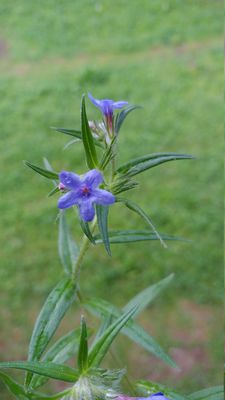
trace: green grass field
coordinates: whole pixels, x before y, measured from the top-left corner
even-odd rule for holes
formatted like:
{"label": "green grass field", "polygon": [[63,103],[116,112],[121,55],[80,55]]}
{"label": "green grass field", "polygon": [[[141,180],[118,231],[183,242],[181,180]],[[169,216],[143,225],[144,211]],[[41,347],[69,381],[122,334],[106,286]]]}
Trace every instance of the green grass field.
{"label": "green grass field", "polygon": [[[171,354],[181,357],[181,365],[189,357],[194,364],[186,374],[175,375],[134,347],[129,353],[122,342],[118,344],[122,356],[127,358],[133,375],[151,378],[188,391],[219,383],[221,378],[222,352],[221,331],[217,320],[221,318],[222,278],[222,147],[222,111],[220,89],[222,85],[221,19],[222,1],[138,0],[94,1],[90,0],[44,1],[10,1],[0,4],[1,170],[1,192],[0,206],[2,225],[0,236],[1,248],[0,291],[1,295],[0,352],[4,360],[25,358],[33,321],[41,305],[61,273],[57,252],[56,197],[46,198],[51,187],[48,182],[23,166],[24,159],[40,165],[45,155],[56,169],[70,169],[82,174],[86,168],[80,143],[63,150],[67,137],[51,131],[50,126],[79,127],[79,108],[82,93],[89,91],[97,98],[107,97],[144,106],[129,117],[121,130],[119,162],[150,152],[172,151],[190,153],[197,157],[195,161],[179,161],[163,165],[144,173],[139,179],[141,189],[128,193],[131,199],[138,200],[152,218],[159,231],[192,239],[192,243],[171,243],[166,251],[157,242],[114,247],[112,259],[95,248],[87,256],[83,273],[83,291],[87,294],[102,296],[120,305],[142,288],[174,272],[176,276],[172,286],[143,317],[143,322]],[[145,228],[144,223],[117,204],[110,214],[111,224],[114,228]],[[80,230],[76,215],[70,211],[71,228],[79,240]],[[99,118],[98,111],[88,102],[88,117]],[[3,400],[11,399],[2,388]],[[68,319],[64,328],[71,326]],[[193,334],[198,330],[202,335]]]}

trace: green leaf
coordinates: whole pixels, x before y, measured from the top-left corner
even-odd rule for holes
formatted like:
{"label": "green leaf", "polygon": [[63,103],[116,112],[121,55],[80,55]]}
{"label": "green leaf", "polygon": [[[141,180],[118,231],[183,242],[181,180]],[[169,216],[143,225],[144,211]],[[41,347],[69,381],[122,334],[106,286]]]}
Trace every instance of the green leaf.
{"label": "green leaf", "polygon": [[[108,232],[108,236],[110,244],[118,244],[136,242],[142,241],[159,240],[159,237],[155,233],[148,230],[123,230],[119,231],[110,231]],[[185,239],[178,237],[170,235],[160,233],[160,237],[164,240],[186,241]],[[97,244],[102,244],[103,240],[101,239],[99,234],[98,234],[94,236],[95,242]]]}
{"label": "green leaf", "polygon": [[109,348],[113,341],[119,333],[136,311],[136,307],[133,308],[133,309],[119,317],[114,323],[110,325],[98,340],[97,340],[89,353],[88,362],[88,366],[89,368],[94,367],[98,367],[106,354]]}
{"label": "green leaf", "polygon": [[82,138],[88,167],[91,169],[98,167],[98,160],[93,138],[89,125],[86,113],[85,98],[84,94],[82,98],[81,113],[81,124]]}
{"label": "green leaf", "polygon": [[161,164],[167,162],[175,160],[194,159],[194,157],[190,155],[174,153],[152,153],[154,154],[150,154],[134,159],[119,167],[116,172],[129,175],[131,177],[140,173],[146,170]]}
{"label": "green leaf", "polygon": [[188,396],[188,399],[193,400],[223,400],[224,398],[224,387],[222,386],[215,386],[217,387],[213,387],[201,390],[192,394]]}
{"label": "green leaf", "polygon": [[46,376],[50,378],[64,381],[69,382],[74,382],[78,379],[79,375],[78,371],[70,367],[65,365],[48,362],[21,361],[15,362],[4,362],[0,363],[0,368],[7,368],[23,370],[27,371],[33,374],[37,374],[42,376]]}
{"label": "green leaf", "polygon": [[[141,346],[146,350],[162,360],[166,363],[174,368],[178,368],[175,363],[164,351],[161,347],[142,327],[132,320],[128,322],[126,326],[121,330],[121,334],[122,333]],[[110,314],[114,319],[119,318],[122,314],[121,310],[116,307],[110,303],[100,299],[91,299],[84,302],[84,305],[87,309],[90,312],[94,315],[105,318]],[[137,310],[133,315],[138,315],[138,307]]]}
{"label": "green leaf", "polygon": [[18,383],[9,376],[1,371],[0,372],[0,380],[2,380],[8,389],[12,394],[16,396],[17,399],[26,400],[24,399],[29,399],[23,386]]}
{"label": "green leaf", "polygon": [[[60,128],[52,127],[52,129],[58,132],[60,132],[74,137],[78,139],[82,140],[82,134],[80,130],[68,129],[64,128]],[[100,147],[104,147],[102,143],[100,143],[97,139],[93,138],[94,144]]]}
{"label": "green leaf", "polygon": [[[58,363],[62,364],[73,356],[77,352],[79,343],[80,335],[80,328],[72,331],[67,334],[54,343],[46,353],[42,357],[41,361]],[[36,388],[44,384],[48,379],[48,378],[35,375],[32,378],[30,385],[32,388]]]}
{"label": "green leaf", "polygon": [[163,246],[165,248],[167,248],[167,246],[158,232],[155,227],[153,223],[149,217],[142,208],[133,202],[129,201],[126,199],[117,198],[118,201],[123,202],[126,206],[128,208],[136,213],[144,219],[146,223],[150,226],[155,234],[156,235]]}
{"label": "green leaf", "polygon": [[77,259],[79,252],[78,248],[75,242],[72,238],[70,233],[68,224],[67,224],[65,211],[61,211],[59,215],[59,232],[58,245],[59,255],[63,266],[66,273],[70,275],[73,269],[75,262]]}
{"label": "green leaf", "polygon": [[110,255],[111,257],[110,242],[109,244],[108,229],[108,217],[109,207],[96,204],[96,212],[99,230],[106,250],[109,256]]}
{"label": "green leaf", "polygon": [[130,105],[117,114],[115,122],[115,132],[118,133],[125,119],[129,113],[136,109],[141,108],[141,106],[135,105]]}
{"label": "green leaf", "polygon": [[115,154],[114,150],[116,139],[117,141],[117,136],[114,136],[114,137],[111,142],[109,146],[108,145],[104,153],[100,162],[99,167],[100,170],[104,170],[107,166],[110,161],[114,158]]}
{"label": "green leaf", "polygon": [[82,317],[81,320],[81,328],[80,341],[78,353],[78,359],[77,357],[78,363],[78,368],[80,373],[81,373],[87,370],[88,362],[88,349],[87,330],[86,323],[84,317]]}
{"label": "green leaf", "polygon": [[48,170],[37,166],[33,164],[28,161],[24,161],[24,164],[39,174],[49,179],[54,180],[59,180],[58,173],[54,172]]}
{"label": "green leaf", "polygon": [[95,245],[95,240],[89,227],[89,224],[81,219],[80,220],[80,225],[85,236],[87,236],[87,237],[91,243]]}
{"label": "green leaf", "polygon": [[136,385],[140,392],[142,394],[145,396],[149,396],[154,394],[158,392],[162,392],[168,400],[185,400],[189,399],[186,396],[178,394],[178,393],[168,388],[163,385],[150,381],[145,380],[141,380],[136,383]]}
{"label": "green leaf", "polygon": [[[75,284],[68,279],[63,279],[52,291],[49,295],[36,321],[29,346],[28,361],[35,361],[39,360],[41,356],[55,332],[67,310],[73,302],[75,298],[75,291],[76,287]],[[29,373],[26,379],[26,384],[28,385],[33,375]]]}

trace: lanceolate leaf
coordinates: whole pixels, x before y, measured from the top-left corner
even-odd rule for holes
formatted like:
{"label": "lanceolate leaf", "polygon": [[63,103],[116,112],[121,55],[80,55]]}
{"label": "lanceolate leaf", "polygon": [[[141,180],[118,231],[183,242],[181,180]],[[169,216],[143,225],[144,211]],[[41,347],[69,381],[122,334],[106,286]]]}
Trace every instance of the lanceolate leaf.
{"label": "lanceolate leaf", "polygon": [[106,354],[109,348],[113,341],[121,330],[126,324],[136,311],[136,307],[132,308],[134,309],[129,310],[129,312],[125,313],[121,316],[112,324],[109,327],[95,343],[94,345],[89,353],[88,362],[88,366],[89,368],[98,367]]}
{"label": "lanceolate leaf", "polygon": [[[159,240],[159,237],[155,233],[148,230],[124,230],[119,231],[110,231],[108,232],[108,236],[110,244],[118,244],[135,242],[144,241]],[[160,236],[163,240],[186,241],[185,239],[170,235],[160,233]],[[103,241],[98,234],[94,236],[95,242],[97,244],[101,244],[104,242]]]}
{"label": "lanceolate leaf", "polygon": [[121,166],[117,169],[117,173],[127,174],[131,177],[144,171],[151,168],[166,162],[176,160],[193,159],[193,156],[184,154],[170,153],[152,153],[154,154],[149,154],[132,160]]}
{"label": "lanceolate leaf", "polygon": [[215,386],[217,387],[213,387],[205,389],[202,390],[194,393],[188,396],[188,399],[193,400],[223,400],[224,398],[224,387],[222,386]]}
{"label": "lanceolate leaf", "polygon": [[9,368],[14,369],[18,369],[28,371],[28,372],[51,378],[68,382],[75,382],[79,376],[78,371],[70,367],[65,365],[48,362],[19,361],[17,362],[4,362],[0,363],[0,368],[2,369]]}
{"label": "lanceolate leaf", "polygon": [[[36,321],[29,346],[28,361],[35,361],[39,360],[41,356],[55,332],[67,310],[73,302],[75,298],[75,294],[76,288],[75,284],[68,279],[64,279],[55,287],[48,297]],[[29,384],[33,374],[28,374],[26,381],[27,385]]]}
{"label": "lanceolate leaf", "polygon": [[99,229],[102,239],[103,242],[105,246],[106,252],[107,250],[108,255],[111,255],[109,239],[108,234],[108,214],[109,208],[108,206],[96,205],[96,210],[97,218]]}
{"label": "lanceolate leaf", "polygon": [[15,395],[17,399],[26,400],[24,399],[29,399],[29,398],[26,394],[24,387],[18,383],[9,376],[3,372],[1,370],[0,372],[0,380],[2,380],[7,387],[10,392],[14,395]]}
{"label": "lanceolate leaf", "polygon": [[54,180],[59,180],[58,173],[54,172],[48,170],[37,166],[33,164],[28,161],[24,161],[24,164],[35,171],[36,172],[41,175],[49,179]]}
{"label": "lanceolate leaf", "polygon": [[59,215],[59,232],[58,245],[59,255],[63,266],[65,271],[67,274],[71,274],[73,267],[78,256],[79,252],[78,248],[75,242],[72,238],[70,234],[69,227],[67,223],[66,218],[65,211],[61,211]]}
{"label": "lanceolate leaf", "polygon": [[[175,368],[177,367],[175,363],[164,351],[160,346],[142,327],[132,320],[128,322],[126,326],[121,330],[122,333],[151,353],[157,357],[161,359],[169,365]],[[101,318],[106,318],[109,314],[115,319],[120,317],[122,313],[118,308],[114,306],[110,303],[100,299],[92,299],[85,302],[84,305],[92,314],[97,316]],[[138,311],[138,307],[134,314],[137,315]]]}
{"label": "lanceolate leaf", "polygon": [[86,323],[84,317],[82,317],[81,322],[81,328],[80,341],[78,355],[78,368],[80,373],[86,371],[88,363],[88,347],[87,334],[87,330]]}
{"label": "lanceolate leaf", "polygon": [[[82,140],[82,134],[80,130],[69,129],[63,128],[58,128],[52,127],[52,129],[58,132],[64,133],[64,134],[72,136],[78,139]],[[93,137],[94,144],[100,147],[104,147],[103,144],[94,138]]]}
{"label": "lanceolate leaf", "polygon": [[[80,335],[80,328],[70,332],[66,335],[61,338],[56,342],[54,344],[44,355],[40,361],[58,363],[62,364],[73,356],[77,352],[78,348],[79,341]],[[32,388],[36,388],[44,384],[48,379],[48,378],[35,375],[32,378],[30,385]]]}
{"label": "lanceolate leaf", "polygon": [[97,155],[93,138],[89,125],[86,113],[85,99],[84,95],[82,98],[81,113],[81,123],[82,139],[86,156],[87,164],[90,169],[92,169],[98,167],[98,164]]}
{"label": "lanceolate leaf", "polygon": [[133,202],[129,201],[126,199],[117,198],[118,201],[123,202],[126,206],[128,208],[136,213],[142,217],[145,221],[152,229],[155,234],[158,238],[162,245],[166,248],[167,246],[158,232],[155,227],[153,223],[149,217],[142,208]]}
{"label": "lanceolate leaf", "polygon": [[115,122],[115,132],[118,133],[125,119],[129,113],[138,108],[142,108],[140,106],[136,105],[130,105],[117,114]]}
{"label": "lanceolate leaf", "polygon": [[168,400],[187,400],[188,398],[187,396],[181,395],[174,391],[168,388],[163,385],[150,381],[141,380],[136,383],[137,387],[143,395],[147,397],[148,396],[152,395],[158,392],[162,392],[167,399],[168,397]]}

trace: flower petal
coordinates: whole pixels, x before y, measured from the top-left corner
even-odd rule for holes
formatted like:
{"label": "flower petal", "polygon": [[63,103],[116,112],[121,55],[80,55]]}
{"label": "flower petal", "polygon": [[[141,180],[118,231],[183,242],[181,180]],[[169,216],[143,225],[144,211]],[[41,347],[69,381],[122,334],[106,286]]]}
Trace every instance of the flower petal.
{"label": "flower petal", "polygon": [[95,169],[91,170],[84,175],[82,179],[82,183],[85,183],[89,188],[93,188],[94,190],[101,182],[102,184],[103,178],[102,173],[98,170]]}
{"label": "flower petal", "polygon": [[61,171],[59,175],[60,182],[68,189],[73,190],[78,190],[81,184],[81,180],[79,176],[79,175],[76,174],[71,172],[65,171]]}
{"label": "flower petal", "polygon": [[110,192],[105,190],[99,189],[95,189],[92,193],[92,197],[93,201],[97,204],[104,205],[109,205],[114,203],[115,202],[115,198],[113,194]]}
{"label": "flower petal", "polygon": [[58,208],[63,209],[68,208],[76,204],[78,204],[80,197],[78,194],[72,191],[65,194],[61,197],[59,198],[58,203]]}
{"label": "flower petal", "polygon": [[113,106],[113,109],[119,109],[125,107],[123,106],[130,104],[126,101],[117,101],[119,102],[114,102],[112,106]]}
{"label": "flower petal", "polygon": [[94,98],[91,94],[92,93],[88,93],[88,96],[92,103],[96,106],[101,109],[101,101],[97,99]]}
{"label": "flower petal", "polygon": [[83,202],[78,205],[79,209],[80,217],[86,222],[92,221],[94,217],[95,213],[94,207],[92,203],[94,201],[91,199],[87,199],[89,200],[81,201]]}

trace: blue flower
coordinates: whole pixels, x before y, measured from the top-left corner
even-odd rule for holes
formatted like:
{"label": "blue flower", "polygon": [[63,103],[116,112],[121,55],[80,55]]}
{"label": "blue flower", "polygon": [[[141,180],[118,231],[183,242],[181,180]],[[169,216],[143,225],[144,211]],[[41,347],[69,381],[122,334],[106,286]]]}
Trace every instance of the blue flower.
{"label": "blue flower", "polygon": [[95,213],[94,204],[107,205],[113,204],[115,202],[115,198],[111,192],[97,188],[103,181],[103,177],[100,171],[93,169],[81,177],[74,173],[66,171],[61,171],[59,175],[60,182],[58,187],[62,190],[68,190],[68,192],[61,197],[58,201],[58,208],[63,209],[68,208],[74,205],[78,206],[80,217],[86,222],[93,220]]}
{"label": "blue flower", "polygon": [[120,109],[129,103],[126,101],[120,101],[114,102],[113,100],[109,99],[103,99],[101,100],[95,99],[89,92],[88,95],[89,98],[95,106],[99,108],[105,118],[107,128],[111,133],[113,129],[113,113],[115,109]]}

